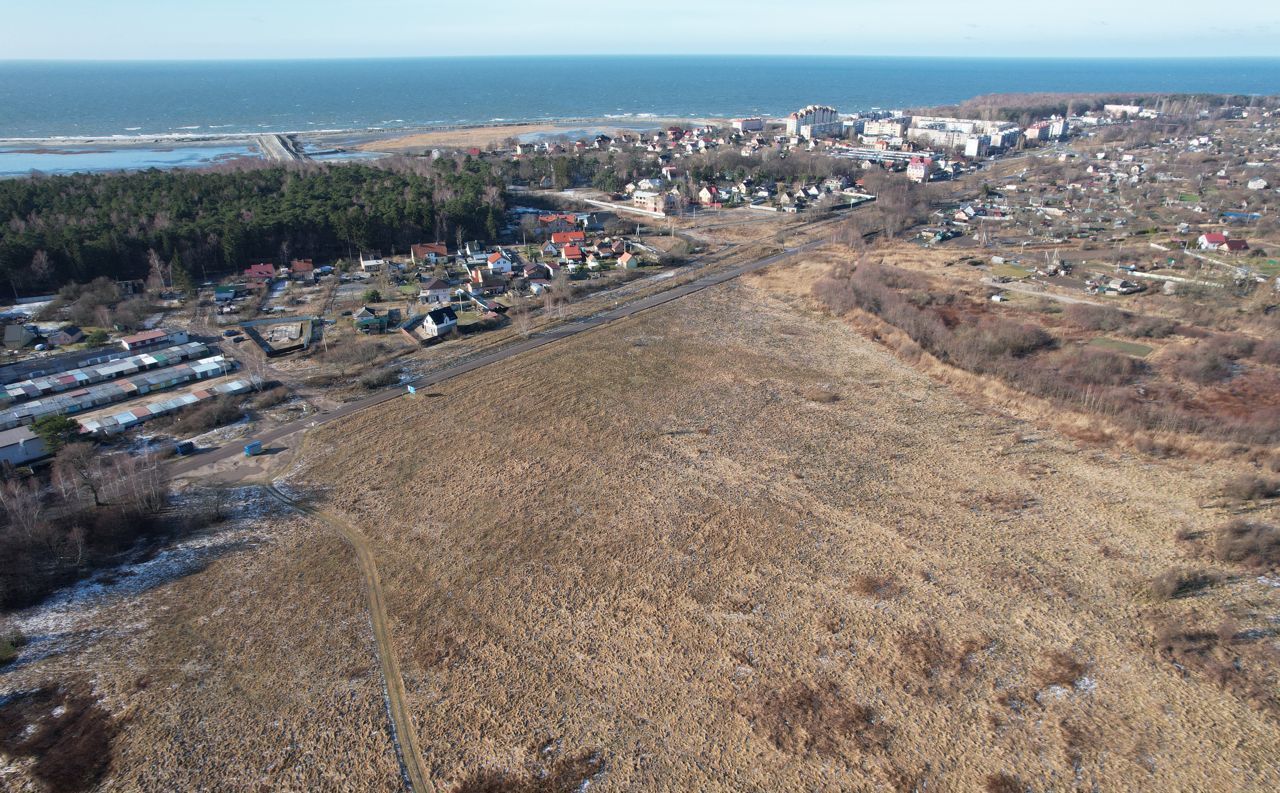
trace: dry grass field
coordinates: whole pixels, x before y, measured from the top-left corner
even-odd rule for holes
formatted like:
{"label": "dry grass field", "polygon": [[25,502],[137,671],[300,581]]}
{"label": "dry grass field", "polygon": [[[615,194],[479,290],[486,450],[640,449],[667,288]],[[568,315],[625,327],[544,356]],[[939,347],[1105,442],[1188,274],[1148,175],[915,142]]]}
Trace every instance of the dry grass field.
{"label": "dry grass field", "polygon": [[[174,578],[163,574],[131,594],[112,595],[42,619],[47,632],[26,628],[34,646],[58,648],[47,657],[0,673],[3,692],[28,692],[45,688],[78,693],[96,705],[91,713],[110,715],[94,732],[108,737],[96,743],[75,736],[93,721],[63,725],[57,766],[89,750],[103,757],[101,791],[394,790],[400,773],[390,737],[362,582],[349,550],[335,533],[276,509],[251,487],[238,491],[254,518],[215,526],[208,536],[187,541],[206,547],[199,564]],[[77,784],[36,785],[38,758],[18,758],[0,766],[0,790],[86,790]],[[58,700],[43,702],[37,697],[25,715],[29,724],[56,724]],[[6,709],[0,723],[0,741],[14,710]],[[150,576],[145,564],[132,575]]]}
{"label": "dry grass field", "polygon": [[[593,790],[1270,790],[1279,787],[1280,729],[1274,697],[1274,634],[1280,591],[1258,572],[1214,556],[1212,535],[1228,518],[1215,496],[1237,472],[1225,464],[1156,460],[1116,449],[1086,446],[973,401],[913,370],[845,324],[814,311],[807,286],[823,268],[801,264],[748,278],[451,381],[432,394],[375,408],[314,432],[295,486],[356,522],[376,546],[394,636],[427,764],[441,790]],[[274,642],[306,641],[295,657],[320,652],[315,637],[293,636],[331,624],[291,592],[267,593],[260,606],[212,592],[294,629]],[[305,575],[333,568],[277,555],[272,559]],[[1170,572],[1196,566],[1209,572],[1164,586]],[[224,638],[201,657],[216,659],[237,645]]]}

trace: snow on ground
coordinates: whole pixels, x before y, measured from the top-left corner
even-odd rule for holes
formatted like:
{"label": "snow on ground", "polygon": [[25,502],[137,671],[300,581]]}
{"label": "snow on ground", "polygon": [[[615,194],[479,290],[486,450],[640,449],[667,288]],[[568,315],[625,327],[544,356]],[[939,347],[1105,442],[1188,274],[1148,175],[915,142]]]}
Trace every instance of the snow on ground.
{"label": "snow on ground", "polygon": [[[148,558],[99,572],[92,577],[55,592],[38,605],[10,614],[3,622],[4,630],[19,629],[29,640],[7,671],[57,655],[84,648],[110,636],[138,632],[147,626],[147,617],[140,612],[141,597],[148,591],[198,571],[219,557],[267,542],[261,519],[282,509],[258,487],[231,489],[226,504],[228,519],[212,528],[167,546]],[[201,508],[201,496],[189,492],[172,496],[173,508],[178,512]],[[104,619],[109,609],[113,619]]]}

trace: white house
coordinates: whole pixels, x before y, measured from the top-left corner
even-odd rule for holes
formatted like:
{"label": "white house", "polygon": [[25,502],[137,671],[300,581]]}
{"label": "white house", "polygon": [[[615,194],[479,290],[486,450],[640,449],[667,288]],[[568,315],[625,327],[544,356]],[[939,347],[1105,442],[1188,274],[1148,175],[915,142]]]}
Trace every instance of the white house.
{"label": "white house", "polygon": [[360,253],[360,266],[362,270],[366,272],[378,270],[387,264],[386,260],[380,257],[380,255],[374,254],[367,258],[365,254]]}
{"label": "white house", "polygon": [[487,257],[487,263],[490,270],[497,273],[510,274],[512,270],[512,260],[500,249]]}
{"label": "white house", "polygon": [[1247,188],[1251,190],[1265,190],[1269,187],[1269,183],[1264,178],[1255,178],[1247,182]]}
{"label": "white house", "polygon": [[451,291],[448,283],[440,279],[434,279],[422,285],[418,297],[419,303],[448,305],[451,301],[450,296]]}
{"label": "white house", "polygon": [[1198,247],[1202,250],[1217,250],[1226,246],[1227,242],[1227,238],[1224,234],[1218,233],[1207,233],[1201,235],[1197,241]]}
{"label": "white house", "polygon": [[431,311],[423,317],[423,331],[434,337],[438,337],[446,335],[457,328],[457,317],[452,308],[447,306]]}

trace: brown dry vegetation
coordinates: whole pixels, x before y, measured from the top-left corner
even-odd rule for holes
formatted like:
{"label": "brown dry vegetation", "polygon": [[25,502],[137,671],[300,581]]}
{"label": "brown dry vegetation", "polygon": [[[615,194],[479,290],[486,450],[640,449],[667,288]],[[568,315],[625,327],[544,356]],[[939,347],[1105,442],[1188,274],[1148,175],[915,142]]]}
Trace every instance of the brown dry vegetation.
{"label": "brown dry vegetation", "polygon": [[[37,701],[51,690],[104,714],[80,732],[98,738],[99,765],[83,764],[85,775],[107,772],[98,789],[107,791],[196,790],[242,791],[393,790],[399,785],[399,771],[391,739],[361,577],[348,548],[328,528],[268,509],[249,532],[233,522],[214,531],[244,533],[204,569],[104,609],[95,628],[101,637],[80,648],[2,671],[0,691],[38,692],[25,697]],[[50,785],[22,786],[24,777],[45,778],[39,763],[31,766],[5,730],[14,708],[7,705],[0,714],[0,758],[27,770],[0,779],[0,788],[37,791],[75,788]]]}
{"label": "brown dry vegetation", "polygon": [[[1172,537],[1171,518],[1191,536],[1206,536],[1222,520],[1201,507],[1231,473],[1216,464],[1189,466],[1091,449],[963,400],[844,326],[773,290],[805,266],[726,286],[451,381],[436,399],[377,407],[314,433],[301,474],[327,506],[358,521],[376,548],[401,666],[428,767],[443,790],[558,790],[592,779],[591,790],[1033,789],[1270,789],[1279,785],[1280,724],[1265,697],[1268,639],[1249,639],[1249,623],[1209,649],[1162,629],[1238,611],[1256,622],[1275,612],[1274,592],[1244,577],[1206,590],[1199,597],[1152,603],[1148,582],[1185,562],[1187,544]],[[1233,676],[1220,673],[1240,648],[1255,654]]]}
{"label": "brown dry vegetation", "polygon": [[[840,316],[871,316],[905,335],[909,341],[896,347],[911,362],[926,356],[944,365],[996,381],[1037,398],[1099,418],[1131,433],[1160,433],[1249,445],[1267,445],[1280,440],[1280,373],[1262,357],[1243,361],[1258,349],[1253,339],[1234,333],[1209,334],[1196,328],[1179,328],[1164,318],[1138,316],[1109,307],[1072,306],[1057,315],[1015,307],[998,307],[958,283],[914,270],[868,260],[855,264],[847,257],[815,284],[814,294],[825,308]],[[1093,337],[1090,331],[1110,331],[1142,339],[1166,339],[1178,329],[1186,338],[1164,343],[1150,362],[1119,353],[1082,345]]]}

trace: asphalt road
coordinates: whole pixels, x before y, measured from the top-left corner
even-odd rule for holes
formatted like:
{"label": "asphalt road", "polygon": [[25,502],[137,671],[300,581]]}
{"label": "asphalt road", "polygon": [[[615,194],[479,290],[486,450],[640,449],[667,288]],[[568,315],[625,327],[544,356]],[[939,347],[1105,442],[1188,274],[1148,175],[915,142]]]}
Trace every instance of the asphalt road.
{"label": "asphalt road", "polygon": [[[826,240],[818,240],[762,259],[704,275],[688,283],[589,317],[574,320],[546,332],[535,334],[525,340],[362,399],[345,404],[340,408],[286,424],[257,435],[252,439],[262,441],[264,448],[270,448],[280,439],[408,395],[406,385],[411,385],[419,391],[515,356],[603,326],[776,264],[798,254],[825,244]],[[189,457],[175,459],[170,466],[172,476],[181,476],[197,469],[243,453],[243,441],[204,451]]]}

